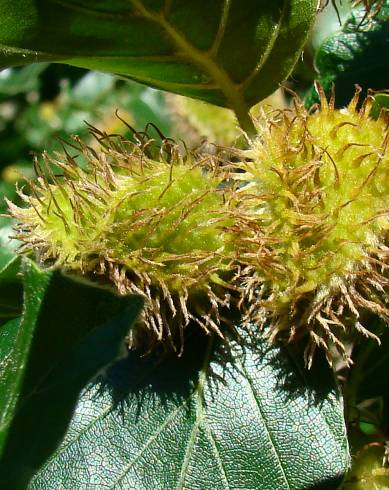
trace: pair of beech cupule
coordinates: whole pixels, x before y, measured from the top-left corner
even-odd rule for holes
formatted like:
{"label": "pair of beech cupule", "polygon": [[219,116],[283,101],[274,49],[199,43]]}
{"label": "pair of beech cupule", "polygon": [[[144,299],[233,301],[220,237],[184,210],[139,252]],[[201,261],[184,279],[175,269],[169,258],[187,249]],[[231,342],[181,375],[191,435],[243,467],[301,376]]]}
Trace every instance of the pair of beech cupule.
{"label": "pair of beech cupule", "polygon": [[345,345],[355,332],[380,340],[369,328],[373,316],[388,321],[387,289],[388,285],[389,133],[383,113],[377,121],[370,118],[371,96],[361,103],[357,92],[347,108],[335,110],[333,97],[329,101],[321,94],[321,107],[309,112],[295,99],[293,109],[266,111],[257,122],[258,136],[249,141],[247,150],[230,149],[231,160],[203,153],[181,152],[169,139],[158,146],[154,140],[145,138],[132,142],[92,130],[99,143],[99,148],[87,146],[77,139],[73,146],[87,163],[81,168],[69,151],[55,157],[44,156],[37,165],[38,177],[21,196],[27,207],[9,203],[10,214],[17,220],[16,237],[22,241],[21,252],[33,252],[39,263],[95,278],[100,282],[111,282],[121,294],[134,293],[145,297],[145,307],[129,342],[131,346],[169,345],[181,353],[186,327],[190,324],[223,337],[229,327],[225,318],[228,307],[240,308],[244,324],[258,325],[258,336],[304,343],[306,362],[310,365],[317,347],[324,349],[330,362],[335,350],[348,360]]}

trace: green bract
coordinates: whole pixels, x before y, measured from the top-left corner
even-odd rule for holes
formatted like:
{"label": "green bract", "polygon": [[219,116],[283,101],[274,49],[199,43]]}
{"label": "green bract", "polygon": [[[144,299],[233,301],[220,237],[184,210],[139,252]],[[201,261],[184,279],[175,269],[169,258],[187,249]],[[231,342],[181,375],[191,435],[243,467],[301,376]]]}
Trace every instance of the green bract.
{"label": "green bract", "polygon": [[310,337],[305,357],[310,364],[316,345],[328,349],[334,343],[344,356],[345,352],[341,339],[345,330],[356,330],[367,336],[375,336],[362,325],[367,311],[388,320],[386,292],[388,281],[386,272],[389,251],[387,241],[389,202],[389,174],[388,129],[383,117],[376,121],[369,118],[372,101],[369,97],[357,111],[358,93],[345,110],[335,110],[333,97],[328,103],[321,92],[321,108],[310,115],[298,101],[294,111],[275,112],[259,129],[260,136],[252,142],[251,149],[243,153],[248,160],[237,166],[245,172],[235,176],[246,183],[240,190],[239,224],[237,228],[239,259],[243,266],[244,301],[249,304],[248,318],[263,322],[267,317],[272,319],[268,335],[272,338],[286,333],[287,339],[298,338],[307,333]]}
{"label": "green bract", "polygon": [[[68,270],[110,279],[122,294],[130,292],[140,294],[147,299],[142,321],[153,341],[169,338],[174,346],[175,332],[193,320],[207,331],[213,330],[221,334],[219,327],[218,303],[228,304],[228,295],[222,290],[224,282],[219,276],[229,269],[228,249],[225,245],[225,228],[228,223],[224,210],[228,205],[227,191],[219,188],[226,175],[210,157],[196,158],[188,154],[183,158],[174,145],[167,142],[158,150],[152,140],[142,145],[129,142],[120,137],[102,135],[97,151],[78,142],[80,152],[88,163],[85,169],[80,168],[69,155],[54,160],[45,155],[46,173],[37,165],[40,176],[36,183],[31,184],[32,196],[19,193],[29,206],[22,209],[9,202],[10,213],[19,221],[17,237],[24,242],[21,250],[34,250],[39,262],[61,267]],[[49,170],[52,163],[61,168],[64,174],[58,178]]]}

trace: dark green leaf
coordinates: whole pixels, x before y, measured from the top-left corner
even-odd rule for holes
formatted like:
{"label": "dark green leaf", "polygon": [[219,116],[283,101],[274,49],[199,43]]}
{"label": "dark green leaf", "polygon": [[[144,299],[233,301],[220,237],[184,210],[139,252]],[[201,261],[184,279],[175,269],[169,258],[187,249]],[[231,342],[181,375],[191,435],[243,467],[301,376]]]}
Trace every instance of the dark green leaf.
{"label": "dark green leaf", "polygon": [[[10,428],[20,392],[22,388],[22,382],[31,342],[40,307],[50,276],[37,271],[32,268],[25,273],[30,280],[25,282],[25,312],[22,320],[13,320],[2,327],[1,347],[2,353],[2,364],[0,390],[0,452],[5,449],[6,441]],[[36,278],[41,280],[37,283]]]}
{"label": "dark green leaf", "polygon": [[40,270],[31,262],[26,260],[23,265],[24,287],[24,310],[21,318],[9,322],[1,327],[0,352],[2,364],[0,398],[1,415],[0,430],[0,488],[23,489],[35,471],[55,449],[65,432],[81,390],[89,380],[116,358],[124,348],[123,340],[141,308],[142,301],[136,297],[120,297],[105,289],[93,287],[84,283],[76,282],[57,273],[47,273]]}
{"label": "dark green leaf", "polygon": [[[338,32],[330,36],[320,47],[316,55],[315,63],[319,73],[319,79],[325,90],[330,92],[333,82],[336,88],[336,101],[338,106],[345,106],[355,93],[355,84],[359,84],[365,91],[370,88],[377,90],[386,89],[389,85],[389,0],[385,0],[385,3],[380,12],[373,20],[363,20],[366,11],[361,7],[352,11],[349,17]],[[312,90],[307,99],[307,107],[318,101],[317,94]]]}
{"label": "dark green leaf", "polygon": [[279,83],[288,76],[299,55],[315,17],[317,0],[198,0],[106,0],[98,2],[91,0],[0,0],[0,43],[1,65],[8,66],[43,61],[55,61],[96,70],[107,71],[126,76],[151,86],[193,97],[224,106],[230,106],[240,113],[276,89]]}
{"label": "dark green leaf", "polygon": [[113,366],[98,384],[91,385],[81,398],[68,432],[58,451],[33,480],[29,490],[42,490],[60,488],[64,490],[99,489],[134,489],[138,490],[173,489],[207,490],[244,489],[278,490],[291,489],[336,489],[349,463],[347,436],[343,419],[342,402],[331,372],[325,362],[318,362],[311,372],[306,371],[300,362],[301,358],[285,348],[271,347],[263,342],[254,341],[243,331],[241,342],[231,341],[227,352],[226,345],[213,347],[213,339],[189,337],[182,358],[140,357],[135,353]]}
{"label": "dark green leaf", "polygon": [[349,438],[353,456],[352,469],[343,486],[344,490],[360,490],[367,489],[384,490],[388,488],[389,474],[389,469],[382,466],[383,462],[388,453],[385,445],[389,435],[389,394],[387,384],[389,372],[389,328],[384,322],[371,319],[369,323],[374,333],[380,337],[381,346],[374,340],[362,339],[354,347],[353,357],[354,363],[352,368],[348,374],[348,381],[346,385],[346,396],[347,416],[349,431]]}
{"label": "dark green leaf", "polygon": [[21,279],[18,274],[20,269],[20,258],[13,255],[8,249],[0,248],[0,325],[6,321],[13,319],[21,315],[22,311],[22,294],[23,290],[21,282]]}
{"label": "dark green leaf", "polygon": [[20,265],[20,258],[14,254],[11,250],[5,247],[0,247],[0,281],[12,279],[16,279],[16,275],[19,271]]}

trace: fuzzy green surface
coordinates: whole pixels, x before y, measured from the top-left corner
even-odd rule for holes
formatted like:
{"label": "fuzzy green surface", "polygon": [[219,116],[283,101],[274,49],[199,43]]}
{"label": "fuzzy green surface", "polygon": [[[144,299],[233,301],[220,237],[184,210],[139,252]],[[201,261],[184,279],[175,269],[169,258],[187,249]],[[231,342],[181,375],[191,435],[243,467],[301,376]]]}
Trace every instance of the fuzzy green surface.
{"label": "fuzzy green surface", "polygon": [[93,271],[102,259],[120,267],[124,266],[131,272],[151,274],[155,279],[164,281],[171,290],[179,290],[184,281],[197,282],[200,289],[209,279],[206,275],[223,266],[220,257],[226,249],[223,228],[228,221],[219,214],[225,205],[222,193],[218,188],[221,178],[195,165],[178,165],[149,161],[142,166],[135,166],[114,175],[114,184],[107,184],[102,175],[96,176],[78,169],[78,178],[65,180],[57,185],[42,187],[39,198],[29,197],[31,207],[17,210],[16,216],[24,225],[30,228],[29,239],[44,259],[54,260],[58,265],[72,270]]}
{"label": "fuzzy green surface", "polygon": [[[388,227],[387,216],[377,217],[381,213],[387,212],[389,205],[389,154],[384,140],[387,133],[383,120],[374,121],[346,109],[342,111],[322,111],[307,117],[295,118],[290,130],[285,124],[276,125],[257,142],[249,153],[254,161],[245,167],[253,177],[258,195],[262,193],[271,195],[255,210],[265,227],[271,243],[272,254],[287,272],[270,271],[273,290],[287,291],[285,301],[289,301],[291,296],[328,285],[351,272],[356,272],[364,258],[383,238],[383,234]],[[309,162],[318,163],[318,170],[315,177],[307,178]]]}
{"label": "fuzzy green surface", "polygon": [[[124,235],[121,239],[124,253],[144,247],[156,248],[161,247],[161,253],[172,254],[183,254],[190,253],[195,250],[204,251],[215,251],[224,246],[222,238],[209,223],[209,219],[217,217],[217,212],[221,205],[222,199],[221,195],[215,192],[220,181],[202,172],[201,168],[173,167],[171,172],[170,166],[166,165],[161,171],[142,179],[121,177],[118,182],[119,189],[114,198],[119,204],[112,203],[113,223],[125,223],[129,216],[146,208],[160,214],[157,225],[143,226],[139,230],[123,229]],[[127,200],[125,195],[132,191],[141,193]],[[117,240],[117,233],[109,233],[109,240]],[[189,211],[185,219],[180,219],[181,214]],[[168,183],[171,178],[173,183]]]}

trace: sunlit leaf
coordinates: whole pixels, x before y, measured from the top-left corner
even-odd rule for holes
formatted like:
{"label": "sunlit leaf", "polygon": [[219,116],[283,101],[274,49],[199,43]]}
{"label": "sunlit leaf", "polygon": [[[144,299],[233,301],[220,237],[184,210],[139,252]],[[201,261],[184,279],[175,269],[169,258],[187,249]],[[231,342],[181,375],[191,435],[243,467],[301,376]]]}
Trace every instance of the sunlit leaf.
{"label": "sunlit leaf", "polygon": [[264,342],[252,341],[242,332],[241,341],[230,343],[228,349],[215,346],[212,339],[189,337],[182,358],[140,357],[135,353],[111,368],[99,385],[91,385],[81,398],[64,442],[33,481],[31,490],[58,488],[65,490],[98,488],[147,490],[164,489],[259,489],[263,490],[336,489],[347,468],[349,459],[346,432],[343,419],[342,401],[330,370],[323,359],[309,372],[301,364],[302,357],[285,348],[271,347]]}

